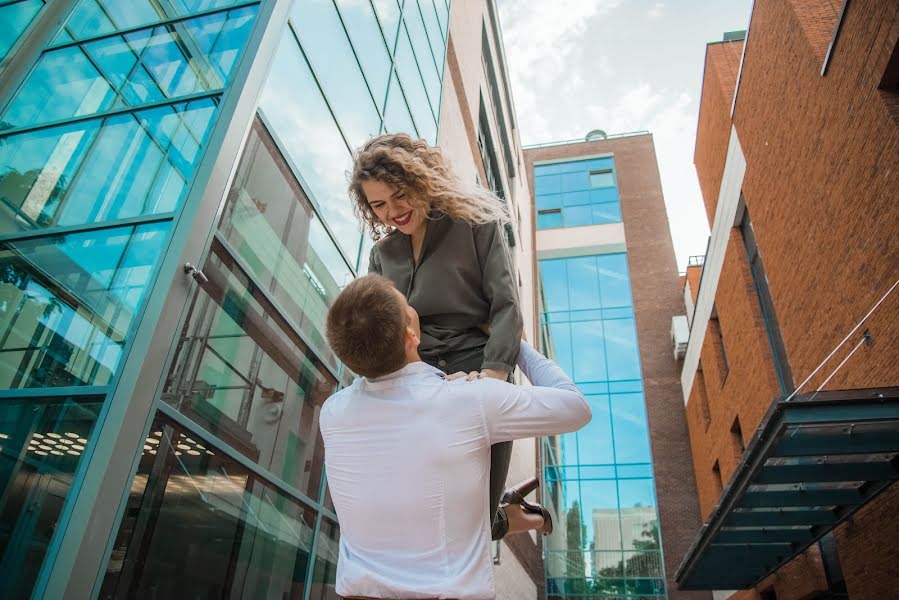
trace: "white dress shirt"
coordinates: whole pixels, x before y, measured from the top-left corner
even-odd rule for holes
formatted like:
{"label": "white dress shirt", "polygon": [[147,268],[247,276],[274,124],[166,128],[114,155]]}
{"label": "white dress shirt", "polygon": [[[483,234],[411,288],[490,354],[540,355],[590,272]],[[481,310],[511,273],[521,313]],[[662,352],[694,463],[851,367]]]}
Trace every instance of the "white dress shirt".
{"label": "white dress shirt", "polygon": [[576,431],[590,421],[591,412],[587,401],[561,369],[523,341],[518,365],[534,386],[515,385],[493,379],[444,381],[442,372],[422,362],[410,364],[390,375],[374,379],[361,378],[326,401],[319,420],[324,441],[327,478],[341,528],[336,588],[338,595],[399,599],[434,598],[485,600],[496,598],[490,549],[491,523],[488,514],[490,446],[496,442]]}

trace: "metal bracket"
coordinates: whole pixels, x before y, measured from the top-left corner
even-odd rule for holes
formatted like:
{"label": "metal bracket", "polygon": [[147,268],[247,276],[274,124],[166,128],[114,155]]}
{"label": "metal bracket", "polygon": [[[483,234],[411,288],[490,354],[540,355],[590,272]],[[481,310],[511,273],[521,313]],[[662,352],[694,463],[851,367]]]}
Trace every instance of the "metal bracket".
{"label": "metal bracket", "polygon": [[185,263],[183,268],[185,274],[189,274],[198,284],[203,285],[208,283],[208,277],[200,270],[191,263]]}

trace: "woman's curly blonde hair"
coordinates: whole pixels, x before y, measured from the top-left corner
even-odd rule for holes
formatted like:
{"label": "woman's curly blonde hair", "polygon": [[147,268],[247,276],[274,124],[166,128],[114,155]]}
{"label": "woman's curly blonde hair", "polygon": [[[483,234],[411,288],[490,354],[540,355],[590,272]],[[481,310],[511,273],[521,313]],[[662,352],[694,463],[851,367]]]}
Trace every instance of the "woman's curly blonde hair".
{"label": "woman's curly blonde hair", "polygon": [[426,141],[414,138],[404,133],[382,135],[372,139],[356,152],[349,188],[349,193],[354,205],[354,210],[359,219],[367,225],[373,238],[377,239],[393,230],[378,219],[368,202],[362,189],[362,181],[377,181],[394,186],[399,190],[406,192],[406,201],[414,208],[423,208],[428,215],[433,211],[476,225],[494,222],[505,223],[510,219],[504,202],[494,193],[474,183],[467,185],[455,175],[439,148],[430,146]]}

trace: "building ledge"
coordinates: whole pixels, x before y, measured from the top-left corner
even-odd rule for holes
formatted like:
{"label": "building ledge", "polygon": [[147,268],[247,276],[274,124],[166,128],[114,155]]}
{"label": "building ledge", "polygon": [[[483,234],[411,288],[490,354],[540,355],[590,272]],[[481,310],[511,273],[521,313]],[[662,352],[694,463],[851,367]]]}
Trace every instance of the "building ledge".
{"label": "building ledge", "polygon": [[800,553],[867,503],[899,478],[899,387],[797,395],[791,401],[775,401],[743,455],[742,460],[719,502],[693,542],[675,576],[681,590],[746,589],[752,587]]}

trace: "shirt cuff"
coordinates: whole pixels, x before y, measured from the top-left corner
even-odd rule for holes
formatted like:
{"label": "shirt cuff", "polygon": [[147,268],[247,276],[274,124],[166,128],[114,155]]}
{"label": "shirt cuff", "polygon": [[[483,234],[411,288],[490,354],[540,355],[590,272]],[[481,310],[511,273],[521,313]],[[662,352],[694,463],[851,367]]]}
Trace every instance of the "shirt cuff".
{"label": "shirt cuff", "polygon": [[481,370],[488,369],[503,371],[510,374],[514,371],[514,365],[509,364],[495,361],[486,361],[482,363]]}

